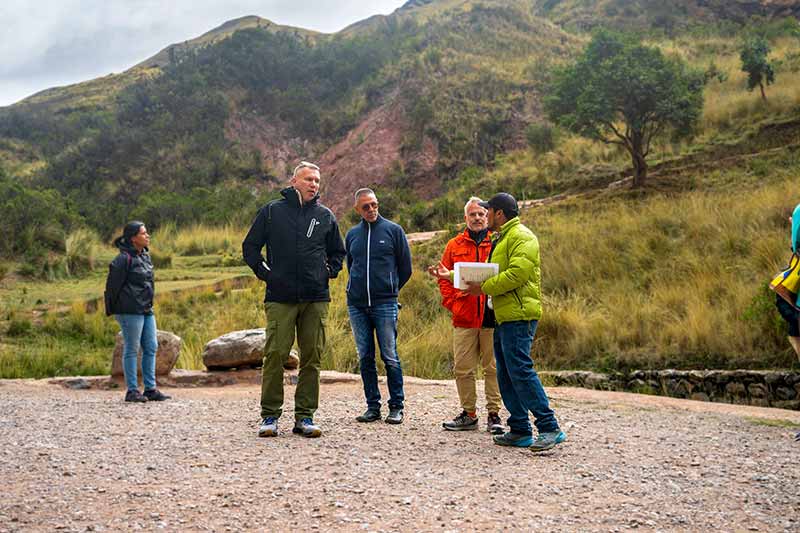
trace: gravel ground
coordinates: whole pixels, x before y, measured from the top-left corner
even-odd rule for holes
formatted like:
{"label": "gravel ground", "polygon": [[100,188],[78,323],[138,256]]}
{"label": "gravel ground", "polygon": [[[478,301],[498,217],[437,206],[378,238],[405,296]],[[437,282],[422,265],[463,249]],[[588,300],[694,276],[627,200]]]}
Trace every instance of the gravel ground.
{"label": "gravel ground", "polygon": [[[38,381],[0,381],[0,531],[107,531],[132,530],[219,531],[241,530],[454,531],[472,530],[553,531],[679,530],[762,531],[800,530],[800,444],[792,441],[800,413],[787,411],[566,388],[550,389],[556,412],[569,437],[563,445],[543,454],[494,446],[486,432],[445,433],[440,428],[441,421],[457,413],[454,384],[407,384],[407,419],[403,425],[359,424],[353,419],[364,407],[359,384],[323,385],[321,406],[316,419],[326,431],[321,439],[306,439],[290,434],[291,400],[277,439],[257,439],[259,388],[250,384],[219,388],[169,389],[173,401],[141,405],[123,404],[121,392],[67,390]],[[294,389],[287,385],[287,400]]]}

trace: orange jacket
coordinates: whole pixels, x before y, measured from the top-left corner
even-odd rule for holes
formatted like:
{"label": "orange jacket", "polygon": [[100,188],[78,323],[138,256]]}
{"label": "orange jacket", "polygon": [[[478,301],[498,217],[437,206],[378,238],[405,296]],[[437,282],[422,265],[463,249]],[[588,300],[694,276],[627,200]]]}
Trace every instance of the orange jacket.
{"label": "orange jacket", "polygon": [[[452,313],[452,322],[455,327],[472,328],[480,328],[482,324],[485,306],[486,295],[476,296],[471,296],[454,287],[451,281],[439,279],[438,283],[442,299],[442,305]],[[486,262],[491,249],[491,231],[478,246],[469,235],[468,228],[464,232],[449,241],[443,254],[441,261],[448,269],[452,270],[456,262]]]}

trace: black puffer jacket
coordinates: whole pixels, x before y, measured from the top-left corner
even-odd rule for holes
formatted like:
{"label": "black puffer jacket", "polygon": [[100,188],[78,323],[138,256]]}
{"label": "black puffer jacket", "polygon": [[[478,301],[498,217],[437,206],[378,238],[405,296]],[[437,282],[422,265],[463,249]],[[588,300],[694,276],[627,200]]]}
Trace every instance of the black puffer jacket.
{"label": "black puffer jacket", "polygon": [[[331,210],[320,204],[318,196],[302,206],[297,192],[292,186],[281,191],[283,198],[269,203],[260,209],[242,245],[244,259],[259,279],[267,283],[265,301],[292,303],[330,301],[328,279],[337,277],[342,267],[345,251],[336,219]],[[267,251],[266,260],[262,255],[261,251],[266,245]]]}
{"label": "black puffer jacket", "polygon": [[151,259],[146,248],[140,252],[128,244],[122,243],[118,245],[120,252],[110,264],[104,297],[107,315],[118,314],[140,314],[147,315],[153,313],[154,284],[153,267]]}

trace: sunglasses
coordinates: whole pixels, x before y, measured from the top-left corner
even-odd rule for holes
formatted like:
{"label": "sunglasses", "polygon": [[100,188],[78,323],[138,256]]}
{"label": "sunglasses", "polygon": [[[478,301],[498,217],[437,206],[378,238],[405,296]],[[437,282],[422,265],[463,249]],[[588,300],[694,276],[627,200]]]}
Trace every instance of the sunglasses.
{"label": "sunglasses", "polygon": [[362,211],[368,211],[371,209],[377,209],[379,204],[377,203],[379,202],[369,202],[371,203],[366,203],[361,205],[360,207]]}

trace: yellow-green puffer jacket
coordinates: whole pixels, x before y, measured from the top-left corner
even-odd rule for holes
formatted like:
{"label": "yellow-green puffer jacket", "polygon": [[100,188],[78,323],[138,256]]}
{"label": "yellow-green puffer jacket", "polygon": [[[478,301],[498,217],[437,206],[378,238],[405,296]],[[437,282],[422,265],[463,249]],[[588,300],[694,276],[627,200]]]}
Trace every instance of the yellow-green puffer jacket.
{"label": "yellow-green puffer jacket", "polygon": [[481,285],[483,292],[491,296],[496,320],[498,324],[513,321],[528,321],[541,319],[542,314],[541,295],[541,279],[539,246],[537,237],[515,217],[503,224],[498,234],[497,243],[491,256],[490,262],[499,263],[499,274],[486,280]]}

